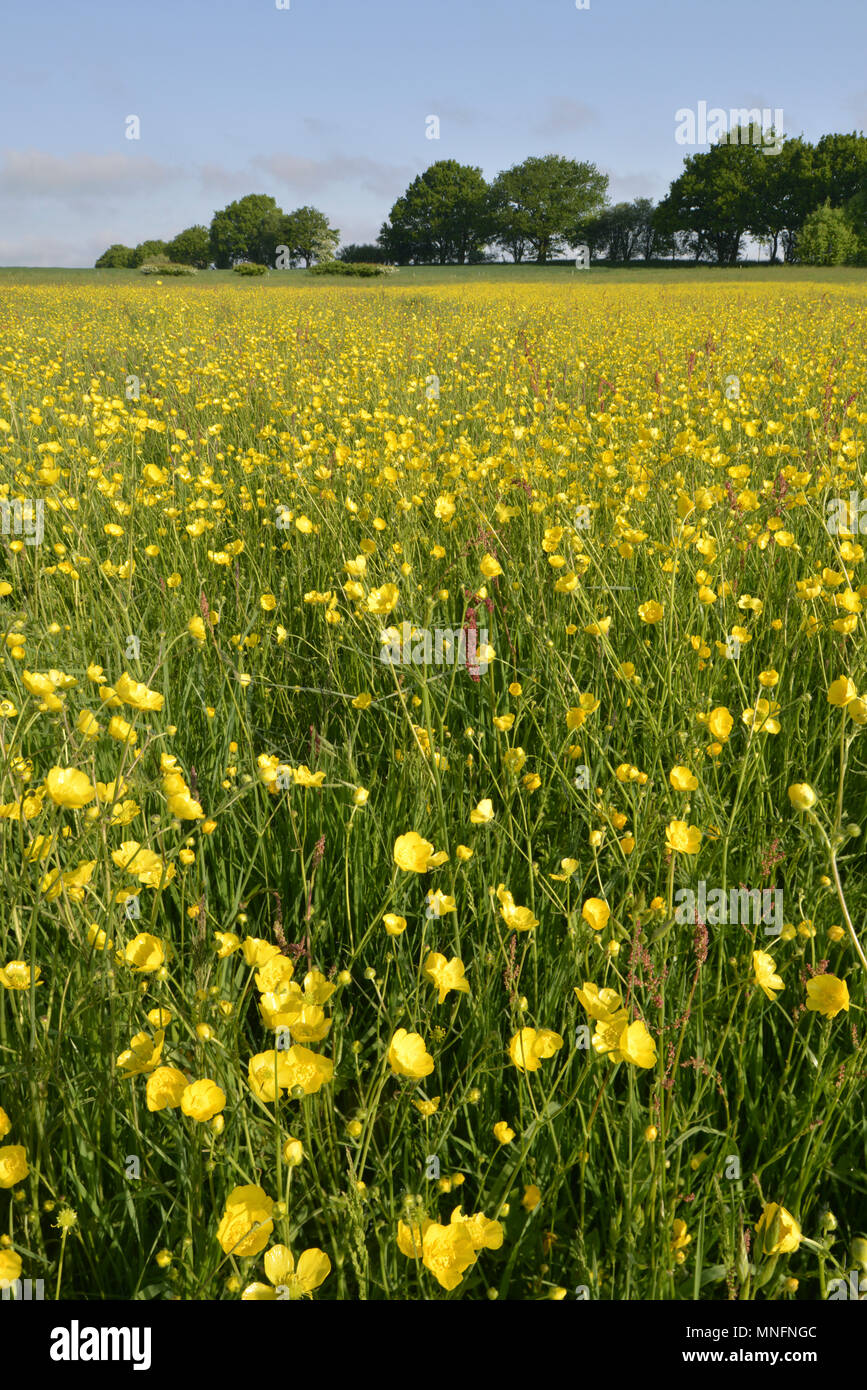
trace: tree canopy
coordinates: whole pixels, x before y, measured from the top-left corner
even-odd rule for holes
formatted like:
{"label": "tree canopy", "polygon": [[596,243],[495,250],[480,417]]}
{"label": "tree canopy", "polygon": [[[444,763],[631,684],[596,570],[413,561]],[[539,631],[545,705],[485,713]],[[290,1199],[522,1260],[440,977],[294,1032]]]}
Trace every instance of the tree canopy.
{"label": "tree canopy", "polygon": [[410,184],[403,196],[396,201],[380,234],[380,244],[396,260],[432,260],[444,264],[451,262],[465,263],[473,253],[481,253],[489,230],[489,191],[480,168],[444,159],[433,164]]}
{"label": "tree canopy", "polygon": [[533,250],[537,261],[543,263],[562,253],[566,247],[577,243],[581,224],[604,205],[609,179],[593,165],[551,154],[541,157],[531,157],[499,174],[492,185],[491,194],[495,242],[505,247],[518,259],[522,259],[525,247]]}
{"label": "tree canopy", "polygon": [[[745,126],[727,133],[707,150],[688,155],[664,199],[655,207],[647,197],[609,205],[607,176],[592,163],[554,154],[531,156],[496,175],[489,185],[479,167],[449,159],[436,161],[413,179],[382,225],[376,246],[349,246],[338,252],[342,260],[461,264],[491,259],[495,247],[517,261],[547,262],[584,243],[595,257],[619,263],[674,255],[729,265],[737,264],[748,236],[767,248],[770,260],[797,261],[828,254],[867,264],[867,138],[861,133],[823,135],[813,146],[801,136],[770,141],[758,126]],[[248,194],[214,213],[209,229],[199,224],[179,232],[171,241],[145,240],[134,248],[115,242],[96,261],[97,268],[134,268],[161,254],[180,264],[229,268],[243,261],[282,267],[333,260],[341,237],[324,212],[308,205],[285,213],[270,194]]]}
{"label": "tree canopy", "polygon": [[193,266],[200,269],[205,268],[209,265],[211,257],[210,246],[210,238],[208,228],[202,225],[194,225],[177,234],[167,245],[166,250],[168,257],[174,262]]}

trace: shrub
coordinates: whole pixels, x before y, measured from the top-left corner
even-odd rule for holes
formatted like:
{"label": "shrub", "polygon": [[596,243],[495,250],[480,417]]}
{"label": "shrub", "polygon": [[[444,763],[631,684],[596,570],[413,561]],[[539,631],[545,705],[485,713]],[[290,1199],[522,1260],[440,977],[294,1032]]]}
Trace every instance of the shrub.
{"label": "shrub", "polygon": [[140,273],[147,275],[172,276],[185,276],[198,274],[196,268],[189,265],[173,262],[165,257],[155,257],[142,263],[139,269]]}
{"label": "shrub", "polygon": [[797,255],[800,262],[804,264],[827,266],[855,262],[860,248],[858,236],[842,209],[832,207],[827,200],[824,205],[817,208],[806,218],[797,239]]}
{"label": "shrub", "polygon": [[236,263],[232,268],[234,273],[245,276],[256,276],[265,275],[267,271],[267,267],[262,264],[251,262],[244,261]]}
{"label": "shrub", "polygon": [[146,263],[159,259],[167,259],[167,243],[159,239],[148,239],[137,245],[133,252],[132,266],[137,268]]}
{"label": "shrub", "polygon": [[388,259],[387,254],[384,249],[372,243],[368,244],[357,244],[353,243],[341,248],[338,254],[338,259],[342,262],[354,263],[379,264],[386,263]]}
{"label": "shrub", "polygon": [[196,225],[183,230],[167,244],[166,255],[175,263],[189,265],[202,269],[207,268],[210,260],[209,230],[203,225]]}
{"label": "shrub", "polygon": [[95,268],[133,268],[136,263],[134,249],[117,243],[109,247],[95,262]]}
{"label": "shrub", "polygon": [[309,267],[309,273],[315,275],[337,275],[363,277],[370,277],[394,273],[396,268],[389,265],[358,262],[333,261],[329,260]]}

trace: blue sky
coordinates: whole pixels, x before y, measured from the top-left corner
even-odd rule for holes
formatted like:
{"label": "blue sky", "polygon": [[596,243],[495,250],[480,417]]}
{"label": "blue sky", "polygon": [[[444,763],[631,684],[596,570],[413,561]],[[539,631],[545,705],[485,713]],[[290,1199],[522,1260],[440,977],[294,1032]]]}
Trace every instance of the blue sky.
{"label": "blue sky", "polygon": [[[594,162],[609,175],[612,200],[663,196],[689,151],[675,141],[676,111],[697,106],[783,109],[785,132],[815,139],[827,131],[867,130],[867,2],[861,0],[592,0],[584,11],[571,0],[293,0],[281,11],[274,0],[112,0],[49,1],[6,9],[3,22],[4,74],[0,91],[0,265],[89,266],[108,244],[171,236],[247,192],[270,192],[286,211],[309,202],[321,208],[349,242],[374,239],[394,200],[418,172],[442,157],[479,165],[488,178],[529,155],[553,152]],[[426,139],[426,117],[439,117],[440,139]],[[140,117],[140,140],[125,138],[130,115]]]}

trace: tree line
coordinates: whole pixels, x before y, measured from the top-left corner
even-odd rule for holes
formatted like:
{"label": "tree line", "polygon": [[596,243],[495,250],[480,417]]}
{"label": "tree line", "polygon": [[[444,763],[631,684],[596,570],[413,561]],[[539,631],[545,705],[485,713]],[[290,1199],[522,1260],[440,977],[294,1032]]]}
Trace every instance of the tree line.
{"label": "tree line", "polygon": [[394,204],[374,245],[350,245],[337,252],[340,236],[323,212],[308,206],[286,214],[269,195],[251,194],[215,213],[209,228],[199,225],[183,230],[172,241],[146,241],[133,248],[115,244],[96,261],[97,267],[136,267],[155,257],[193,266],[227,268],[244,260],[282,267],[334,258],[402,264],[475,264],[507,256],[514,262],[548,263],[579,246],[587,246],[592,259],[621,264],[670,258],[736,265],[748,236],[761,245],[771,260],[824,264],[867,263],[867,140],[862,133],[823,135],[814,146],[801,137],[783,139],[774,151],[768,150],[762,130],[745,125],[704,151],[686,157],[683,170],[658,205],[646,198],[609,204],[607,176],[591,163],[554,154],[530,157],[486,182],[480,168],[442,159],[417,176]]}
{"label": "tree line", "polygon": [[118,243],[109,247],[95,263],[96,268],[137,268],[150,261],[160,258],[201,269],[213,265],[222,270],[244,261],[272,265],[284,260],[289,267],[303,260],[306,265],[333,256],[340,239],[339,230],[329,227],[326,215],[309,205],[285,214],[271,195],[252,194],[233,202],[214,214],[210,227],[195,225],[180,232],[171,241],[147,240],[132,248]]}

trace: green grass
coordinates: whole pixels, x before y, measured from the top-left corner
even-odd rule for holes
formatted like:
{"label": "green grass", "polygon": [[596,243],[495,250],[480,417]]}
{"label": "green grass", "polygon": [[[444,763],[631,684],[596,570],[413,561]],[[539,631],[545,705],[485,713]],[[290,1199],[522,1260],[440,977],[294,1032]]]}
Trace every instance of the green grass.
{"label": "green grass", "polygon": [[[375,278],[365,287],[374,289],[427,286],[445,286],[464,283],[541,285],[550,283],[631,284],[691,284],[796,283],[863,284],[867,281],[867,268],[842,266],[829,268],[752,264],[734,267],[695,266],[684,264],[646,268],[640,265],[609,269],[600,265],[579,272],[572,265],[494,264],[477,266],[401,266],[393,276]],[[0,284],[43,285],[92,284],[111,286],[141,283],[145,278],[138,271],[48,268],[0,267]],[[234,285],[243,287],[327,287],[336,283],[328,277],[314,277],[299,269],[269,272],[268,276],[245,280],[228,270],[200,271],[193,281],[196,286]],[[165,286],[191,281],[179,278],[165,280]],[[345,288],[357,288],[360,282],[354,278]]]}

